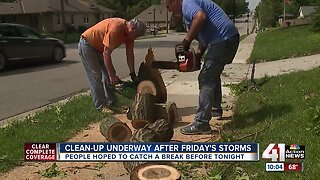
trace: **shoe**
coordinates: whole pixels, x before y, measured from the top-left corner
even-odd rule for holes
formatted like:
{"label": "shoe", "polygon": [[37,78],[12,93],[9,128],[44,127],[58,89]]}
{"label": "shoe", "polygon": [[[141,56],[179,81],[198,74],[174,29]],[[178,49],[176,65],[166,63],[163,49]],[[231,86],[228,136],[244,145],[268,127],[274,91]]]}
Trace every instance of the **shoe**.
{"label": "shoe", "polygon": [[103,113],[113,114],[115,112],[109,108],[111,107],[106,106],[102,106],[99,110]]}
{"label": "shoe", "polygon": [[181,133],[187,135],[207,134],[212,134],[212,132],[213,132],[208,123],[200,123],[195,121],[195,122],[192,123],[187,126],[186,126],[181,129],[180,130]]}
{"label": "shoe", "polygon": [[222,110],[220,109],[221,110],[217,109],[213,109],[212,112],[212,117],[213,117],[218,120],[222,120]]}

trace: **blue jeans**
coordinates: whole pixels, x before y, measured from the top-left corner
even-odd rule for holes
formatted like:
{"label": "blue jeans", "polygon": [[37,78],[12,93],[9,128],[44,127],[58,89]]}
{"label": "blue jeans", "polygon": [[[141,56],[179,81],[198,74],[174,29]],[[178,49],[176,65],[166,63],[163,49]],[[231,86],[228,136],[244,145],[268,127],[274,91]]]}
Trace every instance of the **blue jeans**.
{"label": "blue jeans", "polygon": [[96,108],[99,109],[103,106],[110,106],[115,100],[115,94],[110,85],[109,75],[105,66],[102,53],[97,51],[97,50],[90,45],[88,43],[84,38],[80,38],[80,40],[78,44],[79,54],[82,60],[87,77],[93,101]]}
{"label": "blue jeans", "polygon": [[239,35],[236,35],[225,41],[214,44],[208,47],[207,55],[204,58],[204,64],[202,68],[198,77],[200,94],[199,92],[199,103],[195,117],[195,121],[199,123],[209,123],[212,117],[211,112],[213,107],[221,111],[222,94],[221,85],[221,81],[220,76],[226,64],[230,64],[233,60],[238,48],[239,42]]}

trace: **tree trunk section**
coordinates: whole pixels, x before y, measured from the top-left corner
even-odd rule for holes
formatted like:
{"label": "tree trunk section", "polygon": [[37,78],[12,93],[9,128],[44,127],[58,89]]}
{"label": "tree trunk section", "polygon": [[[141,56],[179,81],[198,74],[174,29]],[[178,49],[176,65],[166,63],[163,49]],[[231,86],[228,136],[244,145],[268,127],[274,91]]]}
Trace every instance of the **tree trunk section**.
{"label": "tree trunk section", "polygon": [[154,117],[155,107],[155,101],[156,97],[151,94],[147,94],[149,93],[144,94],[138,93],[135,97],[135,101],[134,108],[132,124],[134,128],[138,129],[143,127],[146,125],[155,121],[155,115]]}
{"label": "tree trunk section", "polygon": [[180,180],[181,177],[179,171],[175,168],[171,166],[166,165],[154,164],[142,164],[144,165],[137,166],[134,171],[130,174],[130,179],[134,179],[136,177],[137,180],[147,180],[151,179],[155,180],[159,179],[178,180]]}
{"label": "tree trunk section", "polygon": [[165,119],[171,124],[173,124],[178,118],[177,106],[176,105],[174,102],[171,102],[167,103],[156,103],[155,113],[156,115],[156,119]]}
{"label": "tree trunk section", "polygon": [[151,94],[155,96],[157,95],[157,90],[153,82],[148,80],[143,80],[145,81],[141,81],[138,86],[137,89],[137,93],[145,94],[147,93]]}
{"label": "tree trunk section", "polygon": [[138,76],[139,82],[146,80],[149,80],[153,82],[156,88],[157,92],[156,98],[157,96],[156,102],[161,103],[165,103],[167,100],[167,90],[165,84],[161,75],[160,71],[157,69],[152,68],[151,64],[154,60],[154,56],[152,48],[150,48],[149,47],[148,52],[145,58],[146,63],[141,63],[139,70]]}
{"label": "tree trunk section", "polygon": [[[142,128],[137,130],[133,135],[130,141],[133,142],[168,142],[172,139],[173,135],[173,129],[171,125],[164,119],[159,119],[153,123],[149,124]],[[128,162],[123,162],[123,165],[126,170],[130,173],[138,166],[143,164],[147,164],[149,162],[141,161],[132,161]],[[152,162],[152,164],[168,164],[168,162]]]}
{"label": "tree trunk section", "polygon": [[103,119],[100,124],[100,133],[110,142],[129,142],[130,139],[132,135],[132,133],[129,127],[124,123],[120,121],[114,117],[108,117],[104,119]]}
{"label": "tree trunk section", "polygon": [[153,123],[149,124],[142,128],[137,130],[134,134],[131,139],[131,142],[169,142],[172,138],[174,133],[173,131],[173,127],[164,119],[160,119],[158,120],[157,120]]}

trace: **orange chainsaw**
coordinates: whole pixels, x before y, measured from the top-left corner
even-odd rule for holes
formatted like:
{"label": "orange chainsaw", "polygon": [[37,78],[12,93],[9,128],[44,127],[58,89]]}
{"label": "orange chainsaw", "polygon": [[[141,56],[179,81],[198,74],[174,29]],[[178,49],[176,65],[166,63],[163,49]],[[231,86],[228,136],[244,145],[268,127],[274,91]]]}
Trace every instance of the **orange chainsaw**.
{"label": "orange chainsaw", "polygon": [[176,69],[180,72],[191,72],[199,70],[201,65],[200,60],[197,60],[196,58],[194,49],[190,47],[191,48],[187,51],[185,51],[181,45],[176,45],[175,49],[175,53],[177,61],[169,62],[171,61],[153,61],[152,63],[152,67],[158,69]]}

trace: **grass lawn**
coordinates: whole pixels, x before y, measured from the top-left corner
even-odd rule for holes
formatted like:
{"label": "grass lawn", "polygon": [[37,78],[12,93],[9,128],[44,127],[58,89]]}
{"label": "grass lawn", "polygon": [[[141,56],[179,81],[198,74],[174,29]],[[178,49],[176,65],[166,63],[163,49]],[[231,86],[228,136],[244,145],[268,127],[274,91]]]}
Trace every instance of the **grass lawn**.
{"label": "grass lawn", "polygon": [[282,59],[309,55],[316,54],[320,53],[320,33],[315,33],[310,30],[310,26],[305,25],[303,26],[294,26],[287,28],[279,28],[259,33],[257,35],[253,51],[249,60],[251,62],[255,61],[260,62],[272,61]]}
{"label": "grass lawn", "polygon": [[[0,172],[5,172],[13,168],[23,162],[23,155],[24,143],[29,142],[63,142],[74,136],[75,134],[79,132],[91,123],[100,121],[105,116],[109,116],[109,114],[103,114],[96,110],[93,104],[91,97],[87,96],[81,96],[75,98],[64,105],[60,106],[54,106],[42,112],[37,113],[34,117],[27,118],[23,121],[17,122],[5,128],[0,128]],[[133,101],[122,96],[118,96],[119,100],[118,106],[115,107],[115,112],[120,112],[123,105],[127,105]]]}

